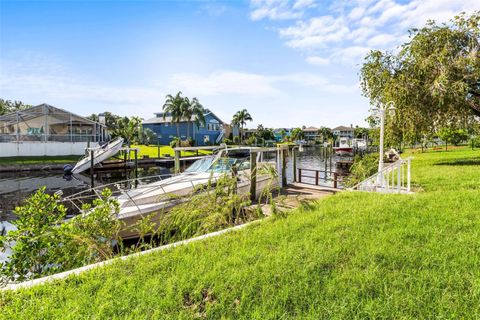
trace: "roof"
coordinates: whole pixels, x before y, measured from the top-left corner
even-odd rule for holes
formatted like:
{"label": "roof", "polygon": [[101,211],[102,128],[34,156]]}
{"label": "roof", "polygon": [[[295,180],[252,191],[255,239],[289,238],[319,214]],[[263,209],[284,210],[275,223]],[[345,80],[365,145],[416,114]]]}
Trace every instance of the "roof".
{"label": "roof", "polygon": [[[146,120],[141,123],[143,124],[157,124],[168,123],[172,123],[172,117],[170,116],[163,117],[163,112],[159,112],[157,113],[153,113],[157,116]],[[218,120],[220,124],[224,124],[224,122],[217,116],[211,111],[209,109],[205,109],[205,111],[204,116],[211,115],[216,119]],[[192,122],[196,120],[196,116],[192,116],[190,120]],[[180,123],[184,123],[188,121],[184,119],[181,120]]]}
{"label": "roof", "polygon": [[101,125],[102,126],[106,126],[100,123],[78,115],[63,109],[49,105],[49,104],[44,103],[39,105],[24,109],[0,116],[0,122],[11,123],[21,122],[40,117],[45,115],[45,110],[48,115],[59,114],[68,114],[82,119],[83,121]]}
{"label": "roof", "polygon": [[354,128],[345,126],[338,126],[338,127],[331,129],[334,131],[354,131]]}
{"label": "roof", "polygon": [[309,128],[302,129],[302,131],[307,132],[318,132],[319,130],[319,128],[313,127],[307,127]]}

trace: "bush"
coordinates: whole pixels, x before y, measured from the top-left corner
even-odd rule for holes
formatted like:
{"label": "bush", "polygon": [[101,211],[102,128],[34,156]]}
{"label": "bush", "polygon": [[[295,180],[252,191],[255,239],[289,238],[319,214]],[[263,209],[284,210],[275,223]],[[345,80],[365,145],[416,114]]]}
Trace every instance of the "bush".
{"label": "bush", "polygon": [[352,187],[371,176],[377,172],[378,170],[379,155],[376,152],[371,154],[367,154],[362,157],[357,155],[354,160],[354,162],[350,169],[350,174],[344,183],[345,187]]}
{"label": "bush", "polygon": [[110,189],[105,189],[102,193],[102,198],[94,201],[92,206],[84,206],[83,211],[89,213],[77,216],[65,222],[67,208],[59,202],[59,195],[47,195],[43,187],[25,201],[24,205],[16,208],[15,212],[18,218],[11,223],[17,228],[0,237],[0,252],[11,251],[8,261],[0,263],[0,279],[2,283],[27,280],[64,271],[91,263],[107,259],[113,256],[113,248],[111,240],[115,238],[120,228],[120,222],[114,217],[118,210],[118,204],[115,199],[110,198],[111,194]]}

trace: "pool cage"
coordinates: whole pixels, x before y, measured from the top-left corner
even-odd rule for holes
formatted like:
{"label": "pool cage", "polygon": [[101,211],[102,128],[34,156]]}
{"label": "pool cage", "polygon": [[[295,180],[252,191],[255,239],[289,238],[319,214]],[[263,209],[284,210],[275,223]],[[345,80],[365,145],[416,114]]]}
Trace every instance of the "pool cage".
{"label": "pool cage", "polygon": [[107,137],[107,130],[104,125],[53,106],[46,104],[42,104],[27,109],[0,116],[0,142],[28,142],[32,141],[45,142],[98,142],[105,141]]}

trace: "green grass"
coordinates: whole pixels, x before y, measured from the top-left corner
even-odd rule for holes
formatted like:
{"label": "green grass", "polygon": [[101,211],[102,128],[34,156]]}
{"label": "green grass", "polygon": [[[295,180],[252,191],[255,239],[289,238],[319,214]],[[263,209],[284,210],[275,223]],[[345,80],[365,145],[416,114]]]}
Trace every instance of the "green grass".
{"label": "green grass", "polygon": [[[150,146],[142,145],[133,145],[130,147],[134,148],[138,148],[139,150],[139,158],[141,158],[146,155],[147,156],[151,158],[157,158],[158,156],[158,146],[154,145],[148,145]],[[167,155],[173,157],[174,155],[174,149],[169,146],[162,146],[164,145],[160,146],[160,156],[164,156]],[[196,151],[182,151],[180,156],[192,156],[196,155]],[[199,150],[198,154],[200,155],[213,153],[209,150]]]}
{"label": "green grass", "polygon": [[21,157],[0,157],[0,165],[13,165],[18,164],[22,165],[35,164],[54,164],[58,163],[62,164],[73,163],[77,162],[82,156],[72,155],[74,156],[43,156]]}
{"label": "green grass", "polygon": [[[74,156],[42,156],[20,157],[0,157],[0,165],[18,165],[41,164],[54,164],[61,163],[59,164],[75,163],[83,156],[72,155]],[[138,157],[141,158],[145,155],[151,158],[157,158],[158,154],[158,147],[155,145],[132,145],[132,148],[138,148],[139,152]],[[160,155],[164,157],[166,155],[174,157],[174,153],[173,149],[169,146],[160,146]],[[182,151],[180,156],[192,156],[196,155],[196,151]],[[199,155],[209,154],[213,153],[209,150],[199,150]]]}
{"label": "green grass", "polygon": [[204,317],[208,318],[279,319],[291,318],[326,319],[380,318],[399,319],[434,318],[479,318],[480,313],[480,152],[459,149],[446,152],[432,152],[414,155],[413,168],[414,186],[422,191],[412,195],[385,195],[355,192],[345,192],[322,200],[310,210],[297,209],[285,218],[271,218],[238,232],[120,262],[54,283],[4,294],[0,300],[1,317],[6,319],[21,318],[41,319],[56,318],[96,318],[167,319]]}

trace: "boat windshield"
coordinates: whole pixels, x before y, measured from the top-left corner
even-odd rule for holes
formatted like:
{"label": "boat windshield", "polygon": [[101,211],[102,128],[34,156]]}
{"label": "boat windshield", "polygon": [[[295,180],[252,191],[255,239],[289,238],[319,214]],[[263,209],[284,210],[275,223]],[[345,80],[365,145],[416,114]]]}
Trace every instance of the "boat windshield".
{"label": "boat windshield", "polygon": [[230,173],[234,164],[237,166],[238,171],[249,169],[249,163],[248,159],[224,158],[218,158],[215,162],[213,157],[209,157],[195,161],[186,171],[192,173],[206,172],[225,173]]}
{"label": "boat windshield", "polygon": [[196,161],[185,170],[187,172],[193,173],[194,172],[205,172],[209,171],[209,170],[212,165],[214,158],[212,157],[208,157]]}

